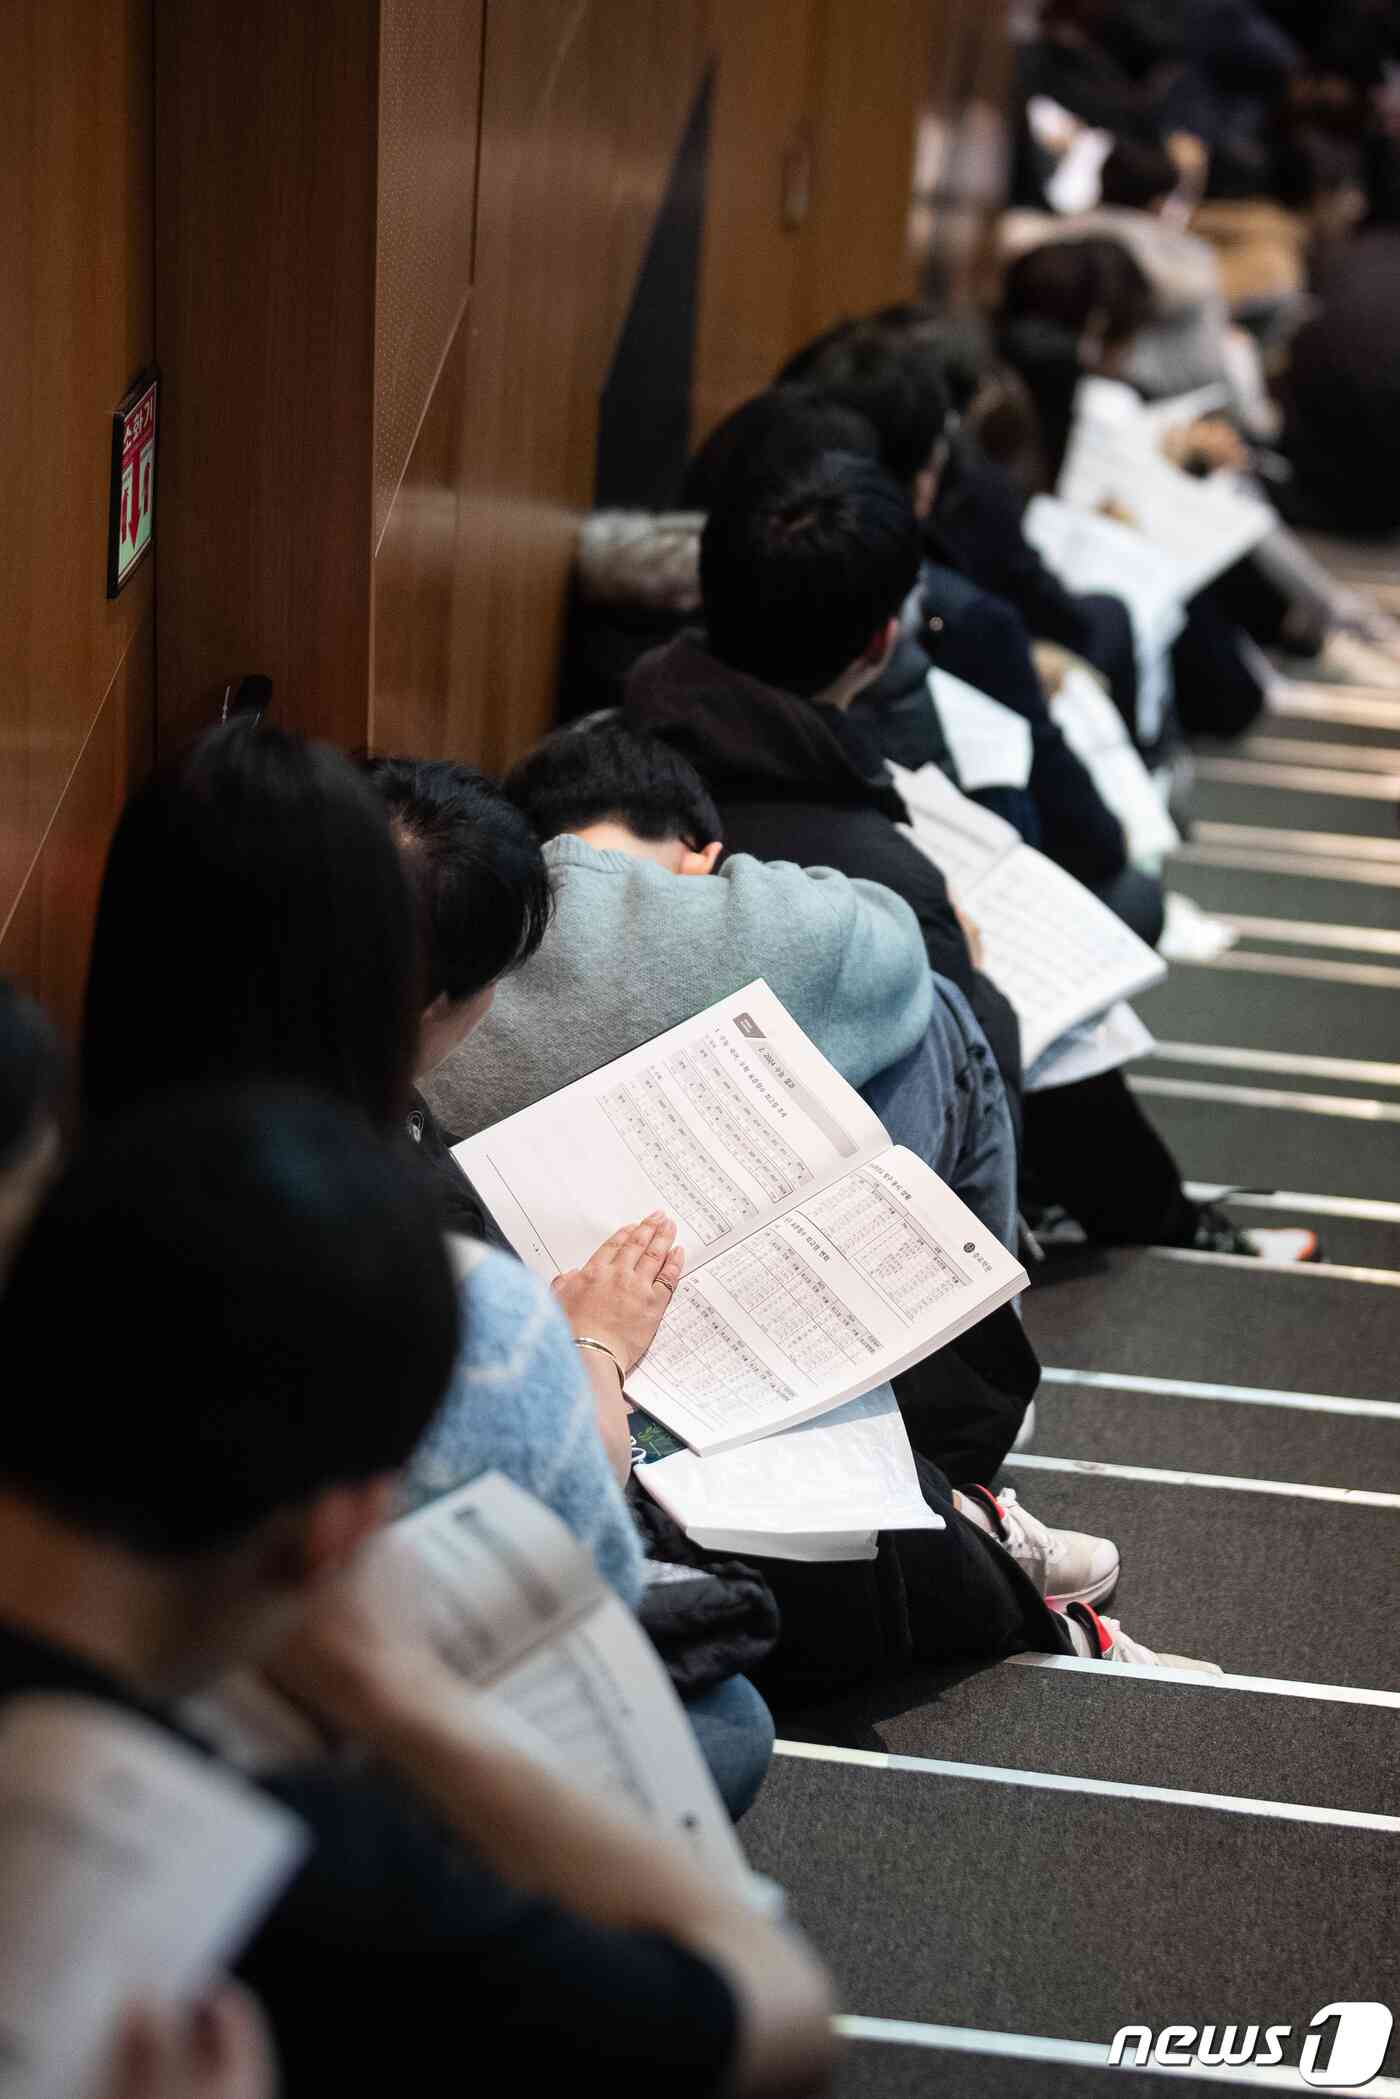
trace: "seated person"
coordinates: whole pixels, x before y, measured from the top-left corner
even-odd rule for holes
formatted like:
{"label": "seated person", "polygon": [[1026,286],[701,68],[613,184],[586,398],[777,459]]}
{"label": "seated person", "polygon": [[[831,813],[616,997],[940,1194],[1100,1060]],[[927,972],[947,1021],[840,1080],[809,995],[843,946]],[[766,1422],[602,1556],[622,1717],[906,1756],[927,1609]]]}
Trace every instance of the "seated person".
{"label": "seated person", "polygon": [[60,1148],[58,1104],[63,1081],[63,1062],[56,1035],[42,1010],[7,980],[0,977],[0,1290],[28,1223],[56,1167]]}
{"label": "seated person", "polygon": [[[625,716],[631,728],[660,737],[691,759],[716,800],[730,849],[768,857],[821,860],[853,876],[874,876],[916,904],[925,891],[932,864],[897,827],[907,818],[870,725],[853,705],[882,672],[899,634],[899,614],[922,559],[918,527],[907,493],[871,460],[831,453],[805,464],[729,478],[705,528],[700,559],[705,625],[643,659],[629,680]],[[1224,1251],[1261,1251],[1217,1213],[1188,1201],[1174,1162],[1117,1071],[1026,1098],[1025,1159],[1033,1174],[1091,1236],[1112,1242],[1205,1246]],[[1295,1242],[1265,1241],[1276,1257],[1291,1245],[1297,1258],[1316,1242],[1306,1233]]]}
{"label": "seated person", "polygon": [[[977,1024],[956,988],[931,975],[914,913],[890,890],[834,872],[723,855],[719,815],[700,778],[678,753],[608,723],[561,730],[545,740],[509,776],[505,789],[541,839],[554,893],[554,916],[530,962],[501,983],[485,1018],[425,1083],[442,1123],[465,1137],[542,1098],[761,977],[850,1084],[893,1102],[895,1140],[917,1151],[1003,1239],[1015,1233],[1014,1140],[1001,1082]],[[447,847],[424,834],[442,779],[462,769],[426,761],[415,768],[422,800],[395,807],[394,828],[420,863]],[[469,943],[476,909],[463,883],[455,943]],[[932,1079],[900,1082],[911,1065]],[[922,1123],[911,1111],[920,1098],[928,1107]]]}
{"label": "seated person", "polygon": [[180,1734],[174,1704],[239,1666],[274,1666],[279,1686],[331,1742],[357,1751],[263,1781],[308,1826],[310,1854],[237,1964],[267,2013],[289,2094],[424,2090],[461,2045],[510,2061],[525,2089],[554,2089],[592,2062],[616,2092],[755,2094],[818,2088],[831,2058],[828,1985],[799,1941],[699,1874],[678,1849],[539,1768],[495,1724],[431,1641],[409,1598],[355,1587],[362,1546],[392,1510],[400,1470],[441,1401],[462,1345],[460,1301],[429,1185],[347,1105],[266,1089],[176,1095],[103,1125],[68,1172],[29,1235],[0,1308],[0,1357],[8,1376],[41,1379],[47,1404],[17,1410],[0,1457],[0,1701],[31,1692],[76,1693]]}
{"label": "seated person", "polygon": [[[531,958],[499,984],[489,1010],[425,1085],[445,1125],[473,1132],[522,1109],[761,975],[882,1116],[892,1135],[920,1153],[964,1194],[996,1204],[1004,1232],[1014,1223],[1014,1153],[1002,1088],[987,1046],[959,993],[930,974],[913,917],[876,884],[736,855],[720,862],[719,814],[695,770],[670,748],[604,723],[559,730],[517,766],[506,785],[544,839],[555,902],[549,929]],[[974,1370],[987,1366],[999,1321],[1028,1355],[1012,1309],[896,1382],[901,1405],[931,1463],[920,1468],[926,1494],[950,1530],[882,1541],[887,1573],[906,1597],[912,1652],[939,1659],[1037,1649],[1062,1652],[1063,1629],[1036,1600],[1047,1592],[1091,1603],[1108,1592],[1119,1564],[1112,1542],[1045,1528],[1011,1496],[996,1505],[983,1487],[955,1494],[947,1474],[969,1483],[976,1475],[957,1462],[990,1432],[981,1420],[947,1421],[954,1405],[966,1410]],[[447,761],[370,765],[390,800],[393,828],[423,889],[440,900],[432,921],[430,981],[451,976],[473,941],[481,852],[468,850],[465,831],[490,788]],[[831,1619],[865,1624],[852,1602],[850,1576],[763,1563],[790,1624],[773,1667],[787,1692],[805,1667],[829,1684],[841,1672],[843,1647],[868,1664],[869,1639],[834,1640]],[[871,1014],[882,1016],[886,1050],[908,1038],[926,1012],[928,986],[936,993],[933,1024],[887,1072],[873,1071],[882,1047]],[[1029,1581],[1017,1581],[972,1529],[1004,1544]],[[985,1467],[990,1477],[1012,1439],[1027,1390]],[[461,780],[460,832],[443,824],[454,778]],[[929,1452],[927,1435],[936,1403],[936,1387],[942,1447]]]}

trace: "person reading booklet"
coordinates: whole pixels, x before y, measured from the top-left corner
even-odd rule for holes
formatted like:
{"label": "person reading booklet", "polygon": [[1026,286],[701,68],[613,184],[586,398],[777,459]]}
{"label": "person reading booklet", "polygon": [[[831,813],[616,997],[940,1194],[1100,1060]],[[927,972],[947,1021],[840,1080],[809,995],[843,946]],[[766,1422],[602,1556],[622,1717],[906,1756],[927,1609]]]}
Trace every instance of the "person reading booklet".
{"label": "person reading booklet", "polygon": [[655,1344],[627,1382],[628,1395],[703,1455],[732,1448],[834,1410],[930,1354],[1027,1286],[1025,1271],[921,1161],[891,1142],[877,1117],[809,1042],[764,983],[754,983],[546,1100],[463,1142],[454,1153],[524,1261],[547,1277],[566,1272],[592,1247],[600,1202],[662,1204],[677,1219],[689,1264]]}

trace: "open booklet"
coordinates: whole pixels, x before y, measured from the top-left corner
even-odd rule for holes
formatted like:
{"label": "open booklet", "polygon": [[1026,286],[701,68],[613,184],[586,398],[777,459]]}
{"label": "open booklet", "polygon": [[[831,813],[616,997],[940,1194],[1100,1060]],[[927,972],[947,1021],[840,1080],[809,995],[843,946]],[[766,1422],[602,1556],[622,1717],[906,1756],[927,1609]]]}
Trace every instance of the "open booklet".
{"label": "open booklet", "polygon": [[1161,981],[1167,972],[1160,958],[1086,888],[1043,855],[1023,843],[1012,826],[964,797],[936,768],[928,764],[913,773],[891,766],[894,782],[909,811],[911,839],[941,868],[955,897],[975,921],[982,937],[985,972],[1011,1002],[1020,1022],[1023,1057],[1028,1070],[1068,1030]]}
{"label": "open booklet", "polygon": [[305,1856],[308,1837],[296,1818],[231,1772],[144,1719],[87,1698],[44,1694],[9,1703],[0,1722],[0,2091],[6,2099],[76,2099],[96,2087],[127,2008],[134,2003],[173,2007],[195,2000],[239,1951]]}
{"label": "open booklet", "polygon": [[945,1345],[1027,1285],[1026,1273],[943,1182],[911,1152],[892,1145],[878,1118],[817,1050],[766,985],[758,981],[581,1080],[458,1145],[454,1154],[520,1256],[545,1277],[578,1265],[623,1221],[662,1206],[676,1218],[688,1268],[648,1354],[627,1382],[628,1395],[702,1455],[730,1449],[834,1410]]}
{"label": "open booklet", "polygon": [[[639,1624],[600,1576],[590,1554],[555,1513],[500,1472],[489,1472],[391,1523],[372,1545],[357,1579],[387,1587],[395,1610],[418,1628],[471,1690],[490,1729],[569,1782],[679,1840],[702,1865],[747,1893],[752,1879],[709,1771],[666,1671]],[[255,1772],[315,1759],[325,1747],[292,1707],[261,1678],[242,1671],[187,1706],[188,1718],[232,1760]]]}
{"label": "open booklet", "polygon": [[1090,774],[1100,795],[1122,825],[1130,859],[1138,866],[1159,867],[1164,857],[1181,844],[1179,833],[1111,698],[1086,667],[1069,667],[1049,704],[1053,719]]}

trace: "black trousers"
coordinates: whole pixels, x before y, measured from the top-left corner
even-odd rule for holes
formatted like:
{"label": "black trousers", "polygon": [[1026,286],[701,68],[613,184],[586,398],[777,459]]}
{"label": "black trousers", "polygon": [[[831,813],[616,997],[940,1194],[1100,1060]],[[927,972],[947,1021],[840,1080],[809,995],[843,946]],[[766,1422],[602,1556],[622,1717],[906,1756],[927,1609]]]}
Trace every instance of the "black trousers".
{"label": "black trousers", "polygon": [[1091,1237],[1110,1244],[1191,1245],[1199,1212],[1186,1196],[1176,1162],[1134,1098],[1120,1070],[1095,1078],[1026,1095],[1023,1104],[1025,1185],[1039,1200],[1060,1203]]}

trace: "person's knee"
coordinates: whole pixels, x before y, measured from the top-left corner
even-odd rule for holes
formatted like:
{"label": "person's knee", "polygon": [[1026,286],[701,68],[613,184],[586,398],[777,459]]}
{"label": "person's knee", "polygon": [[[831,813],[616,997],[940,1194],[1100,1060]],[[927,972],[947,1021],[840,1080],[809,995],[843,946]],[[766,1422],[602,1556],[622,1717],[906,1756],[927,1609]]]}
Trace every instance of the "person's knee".
{"label": "person's knee", "polygon": [[721,1796],[731,1816],[737,1821],[752,1804],[768,1772],[777,1732],[767,1704],[751,1682],[743,1675],[734,1675],[687,1703],[687,1714]]}

